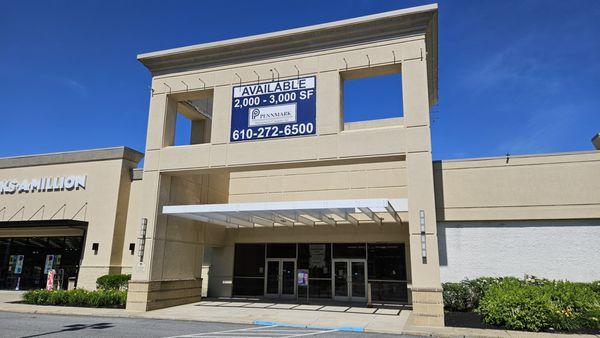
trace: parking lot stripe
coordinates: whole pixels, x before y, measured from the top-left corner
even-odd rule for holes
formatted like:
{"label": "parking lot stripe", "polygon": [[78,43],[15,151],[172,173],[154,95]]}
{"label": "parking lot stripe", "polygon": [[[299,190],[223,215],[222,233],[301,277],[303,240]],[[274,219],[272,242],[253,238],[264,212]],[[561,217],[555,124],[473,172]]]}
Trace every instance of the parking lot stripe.
{"label": "parking lot stripe", "polygon": [[361,332],[365,332],[363,327],[344,326],[336,327],[329,327],[314,325],[304,325],[290,324],[278,322],[266,321],[256,320],[258,321],[254,321],[254,324],[266,326],[277,326],[282,327],[299,328],[317,330],[333,330],[340,331]]}
{"label": "parking lot stripe", "polygon": [[321,334],[335,332],[339,330],[334,329],[332,330],[325,330],[309,333],[301,334],[286,336],[286,338],[296,337],[305,336],[316,335]]}
{"label": "parking lot stripe", "polygon": [[168,338],[191,337],[205,336],[218,334],[221,333],[233,332],[242,331],[258,330],[267,328],[271,327],[275,327],[278,325],[272,325],[270,326],[249,327],[247,328],[237,329],[218,331],[202,333],[191,334],[185,335],[181,335],[169,337],[165,337]]}

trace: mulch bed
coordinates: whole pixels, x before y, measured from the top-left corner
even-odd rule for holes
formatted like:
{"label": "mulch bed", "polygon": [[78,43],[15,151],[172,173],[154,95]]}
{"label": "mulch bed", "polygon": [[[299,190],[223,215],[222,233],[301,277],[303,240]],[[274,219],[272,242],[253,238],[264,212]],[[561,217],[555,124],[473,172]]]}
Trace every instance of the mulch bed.
{"label": "mulch bed", "polygon": [[451,327],[475,328],[480,329],[495,329],[502,330],[502,327],[495,326],[483,323],[480,315],[476,313],[472,312],[445,312],[445,325]]}
{"label": "mulch bed", "polygon": [[[449,327],[476,328],[474,329],[485,329],[506,330],[505,328],[497,326],[486,324],[482,321],[481,317],[477,313],[471,312],[445,312],[445,325]],[[544,332],[551,333],[559,333],[582,334],[599,334],[600,331],[594,330],[588,329],[590,330],[583,330],[570,332],[548,331]]]}

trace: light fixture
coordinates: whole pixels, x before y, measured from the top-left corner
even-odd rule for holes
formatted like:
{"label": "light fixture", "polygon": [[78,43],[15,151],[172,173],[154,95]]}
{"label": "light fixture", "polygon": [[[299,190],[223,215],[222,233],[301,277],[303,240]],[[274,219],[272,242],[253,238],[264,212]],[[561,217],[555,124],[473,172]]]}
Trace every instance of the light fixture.
{"label": "light fixture", "polygon": [[145,243],[147,225],[148,221],[147,218],[141,218],[141,222],[140,229],[138,236],[138,253],[139,261],[140,265],[143,262]]}
{"label": "light fixture", "polygon": [[424,210],[419,210],[420,235],[421,237],[421,252],[422,260],[423,264],[427,264],[427,254],[426,233],[426,227],[425,214]]}

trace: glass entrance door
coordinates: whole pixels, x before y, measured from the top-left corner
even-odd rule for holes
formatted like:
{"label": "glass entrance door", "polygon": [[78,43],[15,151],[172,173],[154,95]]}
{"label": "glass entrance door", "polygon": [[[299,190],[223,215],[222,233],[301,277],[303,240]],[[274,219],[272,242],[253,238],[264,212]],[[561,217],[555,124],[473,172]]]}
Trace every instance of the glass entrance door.
{"label": "glass entrance door", "polygon": [[337,300],[350,301],[366,301],[366,288],[367,284],[366,271],[366,260],[358,259],[341,259],[333,261],[334,268],[333,289],[333,298]]}
{"label": "glass entrance door", "polygon": [[265,295],[270,296],[279,296],[279,276],[280,272],[279,265],[279,260],[268,260],[267,262]]}
{"label": "glass entrance door", "polygon": [[334,261],[334,275],[335,273],[334,280],[334,299],[340,299],[347,300],[349,296],[348,273],[348,261]]}
{"label": "glass entrance door", "polygon": [[265,296],[270,297],[293,298],[296,294],[296,261],[293,259],[267,259],[266,262]]}

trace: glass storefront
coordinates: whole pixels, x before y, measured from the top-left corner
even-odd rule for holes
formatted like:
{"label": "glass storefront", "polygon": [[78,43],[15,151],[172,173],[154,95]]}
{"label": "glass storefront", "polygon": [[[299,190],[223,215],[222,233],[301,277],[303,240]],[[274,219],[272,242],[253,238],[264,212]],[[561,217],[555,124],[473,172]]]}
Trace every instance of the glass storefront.
{"label": "glass storefront", "polygon": [[83,237],[79,236],[59,237],[28,237],[0,238],[0,289],[17,289],[24,290],[29,289],[46,288],[48,270],[54,269],[56,273],[55,283],[60,284],[60,288],[67,288],[68,277],[77,277],[81,256]]}
{"label": "glass storefront", "polygon": [[[367,284],[371,284],[372,299],[376,301],[389,301],[406,302],[408,298],[405,247],[403,243],[309,243],[291,244],[270,243],[266,244],[235,244],[234,265],[233,296],[244,296],[295,297],[305,299],[308,291],[310,299],[332,299],[355,301],[365,301],[367,296]],[[308,287],[295,287],[297,269],[308,270]]]}
{"label": "glass storefront", "polygon": [[234,255],[234,267],[233,290],[233,294],[239,296],[262,296],[264,292],[265,262],[265,244],[236,244]]}
{"label": "glass storefront", "polygon": [[395,301],[406,302],[408,298],[407,287],[407,277],[405,265],[405,249],[404,244],[368,244],[368,278],[371,285],[371,291],[372,299],[378,301]]}
{"label": "glass storefront", "polygon": [[[310,298],[332,298],[331,256],[331,244],[327,243],[312,243],[310,244],[298,244],[298,269],[309,269],[309,277],[308,281],[309,285],[308,290]],[[306,298],[306,288],[299,289],[299,297]]]}

